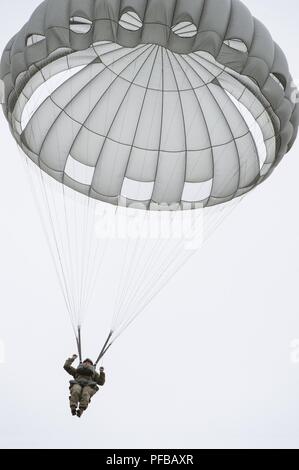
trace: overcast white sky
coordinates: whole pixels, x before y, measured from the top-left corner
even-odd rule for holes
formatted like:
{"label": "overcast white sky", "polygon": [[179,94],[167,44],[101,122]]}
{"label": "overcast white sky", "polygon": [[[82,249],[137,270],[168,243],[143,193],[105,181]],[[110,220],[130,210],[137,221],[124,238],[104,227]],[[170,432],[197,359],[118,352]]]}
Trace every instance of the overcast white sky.
{"label": "overcast white sky", "polygon": [[[16,147],[1,112],[0,121],[1,168],[0,203],[1,216],[0,249],[1,268],[0,273],[1,297],[0,349],[6,353],[0,366],[1,409],[0,414],[0,448],[168,448],[299,447],[299,364],[291,360],[291,344],[299,335],[299,307],[298,290],[299,256],[298,244],[299,234],[297,193],[299,168],[299,141],[267,182],[248,196],[217,231],[206,245],[176,276],[111,351],[105,361],[107,384],[97,395],[87,415],[80,421],[71,417],[68,406],[68,378],[62,368],[65,358],[74,352],[73,337],[36,211]],[[298,37],[298,1],[246,0],[252,12],[266,24],[287,55],[292,73],[299,85]],[[40,0],[14,0],[10,2],[2,1],[1,50],[13,34],[21,27]],[[109,309],[108,298],[103,298],[102,310]]]}

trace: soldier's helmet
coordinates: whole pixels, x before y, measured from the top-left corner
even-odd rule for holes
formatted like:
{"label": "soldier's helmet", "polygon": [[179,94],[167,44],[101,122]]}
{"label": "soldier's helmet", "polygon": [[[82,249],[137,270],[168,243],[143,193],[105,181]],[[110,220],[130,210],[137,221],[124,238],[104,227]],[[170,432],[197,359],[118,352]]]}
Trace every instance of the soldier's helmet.
{"label": "soldier's helmet", "polygon": [[91,377],[94,375],[95,371],[95,367],[92,360],[87,358],[87,359],[80,363],[77,369],[78,372],[82,375]]}
{"label": "soldier's helmet", "polygon": [[93,361],[91,359],[87,358],[83,361],[83,364],[88,363],[93,366]]}

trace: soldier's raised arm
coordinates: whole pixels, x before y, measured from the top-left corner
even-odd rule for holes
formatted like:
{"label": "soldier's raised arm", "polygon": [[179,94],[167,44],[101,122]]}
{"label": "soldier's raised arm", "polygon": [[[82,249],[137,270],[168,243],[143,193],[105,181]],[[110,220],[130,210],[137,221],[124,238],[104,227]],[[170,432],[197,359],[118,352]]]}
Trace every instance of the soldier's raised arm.
{"label": "soldier's raised arm", "polygon": [[103,367],[100,368],[100,373],[97,373],[96,371],[94,379],[97,384],[101,386],[105,385],[106,375]]}
{"label": "soldier's raised arm", "polygon": [[65,361],[64,368],[66,371],[68,373],[74,377],[74,376],[76,372],[76,370],[73,366],[72,368],[72,363],[76,360],[78,356],[75,354],[70,358],[69,358]]}

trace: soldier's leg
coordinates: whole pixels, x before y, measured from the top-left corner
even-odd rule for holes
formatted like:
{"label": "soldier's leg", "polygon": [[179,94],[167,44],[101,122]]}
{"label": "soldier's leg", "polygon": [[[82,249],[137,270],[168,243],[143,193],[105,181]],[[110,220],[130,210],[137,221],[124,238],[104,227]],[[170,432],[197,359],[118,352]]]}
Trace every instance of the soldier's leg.
{"label": "soldier's leg", "polygon": [[74,384],[70,389],[70,408],[76,410],[79,402],[81,398],[82,392],[82,387],[78,384]]}
{"label": "soldier's leg", "polygon": [[93,395],[97,392],[97,390],[89,386],[85,386],[82,391],[79,408],[80,406],[80,410],[85,411],[87,408]]}

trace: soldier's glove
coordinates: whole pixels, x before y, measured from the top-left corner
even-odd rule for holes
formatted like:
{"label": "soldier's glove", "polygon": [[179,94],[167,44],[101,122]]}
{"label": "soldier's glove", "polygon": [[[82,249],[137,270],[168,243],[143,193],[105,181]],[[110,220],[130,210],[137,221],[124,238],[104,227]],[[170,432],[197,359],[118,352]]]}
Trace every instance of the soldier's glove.
{"label": "soldier's glove", "polygon": [[104,372],[104,367],[100,367],[100,372]]}
{"label": "soldier's glove", "polygon": [[72,357],[73,360],[77,359],[77,357],[78,357],[75,353]]}

